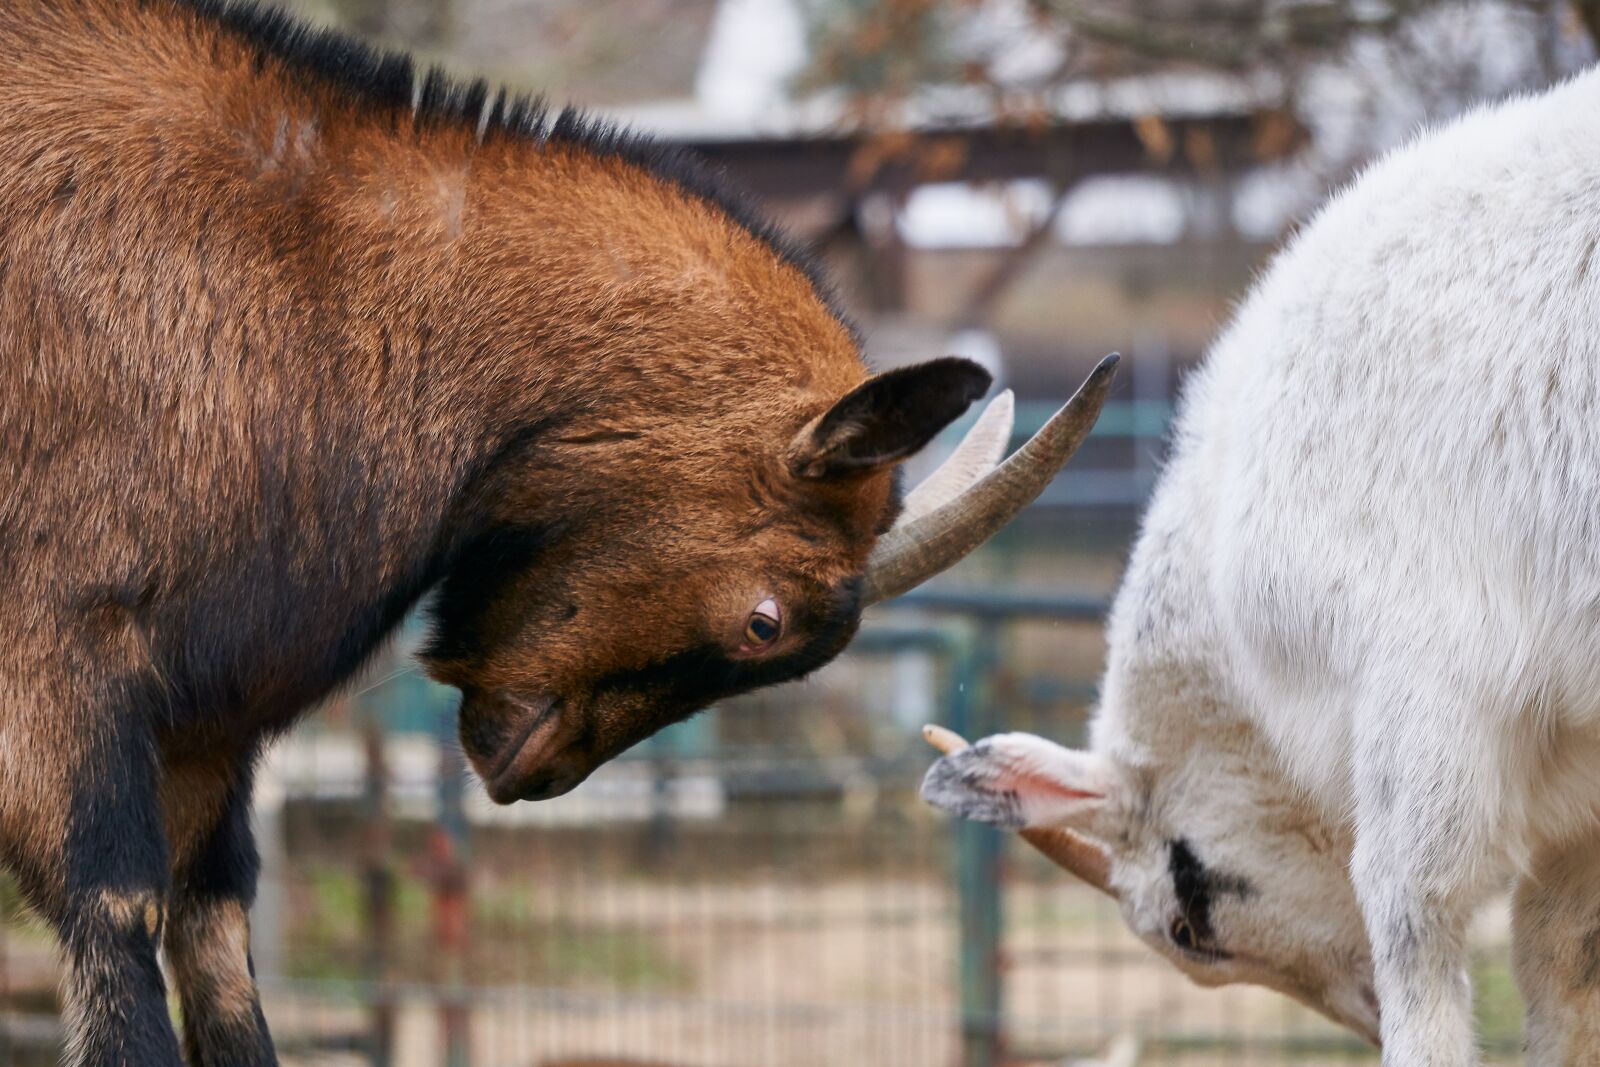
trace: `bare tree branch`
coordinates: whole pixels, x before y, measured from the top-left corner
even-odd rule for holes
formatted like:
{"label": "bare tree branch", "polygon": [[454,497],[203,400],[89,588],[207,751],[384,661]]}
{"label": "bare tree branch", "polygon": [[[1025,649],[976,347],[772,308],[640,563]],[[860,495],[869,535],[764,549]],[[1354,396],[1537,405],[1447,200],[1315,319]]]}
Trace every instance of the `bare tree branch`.
{"label": "bare tree branch", "polygon": [[1248,38],[1234,41],[1212,40],[1194,32],[1193,24],[1183,19],[1145,18],[1134,15],[1104,13],[1074,0],[1046,0],[1050,13],[1066,22],[1075,32],[1100,43],[1136,53],[1144,58],[1195,62],[1232,71],[1243,70],[1260,58],[1257,42]]}
{"label": "bare tree branch", "polygon": [[980,327],[988,322],[996,306],[1010,289],[1013,283],[1033,261],[1040,250],[1046,246],[1070,192],[1070,186],[1056,189],[1053,193],[1050,207],[1016,246],[1008,250],[992,269],[973,286],[952,325],[958,329]]}

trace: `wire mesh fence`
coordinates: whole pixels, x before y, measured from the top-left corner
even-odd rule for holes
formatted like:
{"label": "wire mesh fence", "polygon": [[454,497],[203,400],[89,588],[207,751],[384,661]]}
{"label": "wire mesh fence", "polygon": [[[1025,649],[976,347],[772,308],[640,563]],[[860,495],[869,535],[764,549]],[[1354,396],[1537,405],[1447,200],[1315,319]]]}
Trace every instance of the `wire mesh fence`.
{"label": "wire mesh fence", "polygon": [[[283,744],[266,769],[258,820],[268,865],[254,935],[267,1008],[285,1063],[553,1067],[809,1067],[813,1065],[1194,1064],[1344,1063],[1371,1058],[1352,1038],[1270,992],[1195,989],[1126,933],[1113,907],[1002,833],[949,823],[921,806],[915,789],[929,758],[914,730],[923,720],[1028,729],[1066,740],[1080,739],[1099,653],[1094,603],[1070,598],[931,595],[872,624],[849,654],[804,688],[749,697],[670,730],[559,801],[495,809],[465,777],[451,734],[450,698],[406,672],[343,702]],[[49,939],[6,898],[4,1063],[54,1062]],[[1504,925],[1485,924],[1479,998],[1491,1051],[1515,1049],[1516,1005],[1504,972]]]}
{"label": "wire mesh fence", "polygon": [[[1101,613],[1131,529],[1125,517],[1096,525],[1077,513],[1069,521],[1024,523],[962,567],[958,581],[874,612],[851,650],[808,682],[744,697],[661,733],[558,800],[495,808],[467,774],[454,737],[454,696],[411,669],[405,640],[367,678],[280,743],[259,776],[256,821],[266,869],[253,921],[254,955],[268,1017],[285,1064],[402,1067],[998,1067],[1003,1064],[1325,1064],[1375,1061],[1355,1039],[1271,992],[1196,989],[1126,931],[1114,907],[1003,833],[947,820],[920,803],[916,786],[933,755],[917,734],[923,722],[942,722],[971,736],[1011,728],[1080,743],[1102,661]],[[0,895],[0,1064],[56,1063],[59,1046],[53,944],[8,887]],[[1507,972],[1503,908],[1480,924],[1479,1010],[1488,1051],[1507,1058],[1517,1051],[1520,1008]]]}
{"label": "wire mesh fence", "polygon": [[439,841],[440,776],[454,758],[433,730],[384,734],[387,809],[373,818],[367,748],[340,726],[292,742],[277,764],[284,784],[283,969],[266,983],[279,1041],[306,1063],[361,1062],[694,1067],[1111,1062],[1175,1063],[1351,1061],[1364,1051],[1328,1024],[1262,990],[1196,990],[1127,934],[1113,907],[1004,836],[982,827],[953,826],[920,805],[915,789],[930,758],[914,729],[925,719],[981,728],[1003,706],[1005,724],[1071,740],[1081,736],[1098,642],[1095,603],[1063,597],[932,596],[868,629],[850,654],[802,691],[744,699],[667,733],[561,802],[494,810],[471,790],[462,798],[470,893],[463,919],[451,920],[452,861]]}

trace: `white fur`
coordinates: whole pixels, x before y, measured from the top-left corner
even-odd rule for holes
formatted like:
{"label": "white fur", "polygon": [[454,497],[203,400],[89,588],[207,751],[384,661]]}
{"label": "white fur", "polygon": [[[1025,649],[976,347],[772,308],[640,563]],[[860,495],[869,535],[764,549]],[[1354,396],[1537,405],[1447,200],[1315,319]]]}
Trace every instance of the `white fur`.
{"label": "white fur", "polygon": [[[1264,980],[1365,1031],[1373,1025],[1368,982],[1376,980],[1387,1066],[1476,1063],[1462,937],[1474,908],[1518,876],[1519,971],[1530,1006],[1530,1052],[1538,1063],[1600,1062],[1600,1039],[1562,1019],[1600,1017],[1600,887],[1581,907],[1536,890],[1600,843],[1600,69],[1542,94],[1479,110],[1390,154],[1329,203],[1260,280],[1187,388],[1172,459],[1153,498],[1110,623],[1109,663],[1091,749],[1127,772],[1121,819],[1083,827],[1106,840],[1130,925],[1201,980]],[[1166,865],[1171,841],[1182,839],[1211,867],[1249,879],[1257,891],[1215,916],[1219,946],[1251,955],[1252,966],[1198,962],[1169,943],[1176,903]],[[1526,929],[1590,949],[1524,965]]]}

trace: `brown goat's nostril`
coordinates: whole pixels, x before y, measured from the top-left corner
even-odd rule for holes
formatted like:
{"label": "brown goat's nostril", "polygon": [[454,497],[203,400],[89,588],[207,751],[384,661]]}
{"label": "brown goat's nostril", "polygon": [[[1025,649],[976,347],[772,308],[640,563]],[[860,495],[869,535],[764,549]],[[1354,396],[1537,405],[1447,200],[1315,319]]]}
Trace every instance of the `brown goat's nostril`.
{"label": "brown goat's nostril", "polygon": [[553,698],[545,697],[530,705],[518,700],[501,697],[501,703],[505,708],[510,724],[506,732],[508,739],[496,754],[492,765],[486,772],[486,778],[496,780],[505,775],[528,744],[530,739],[550,717],[555,708],[556,702]]}
{"label": "brown goat's nostril", "polygon": [[472,695],[464,693],[462,702],[459,732],[463,746],[469,754],[480,757],[490,757],[502,750],[507,740],[508,724],[502,719],[489,713],[475,713],[468,710],[474,699]]}

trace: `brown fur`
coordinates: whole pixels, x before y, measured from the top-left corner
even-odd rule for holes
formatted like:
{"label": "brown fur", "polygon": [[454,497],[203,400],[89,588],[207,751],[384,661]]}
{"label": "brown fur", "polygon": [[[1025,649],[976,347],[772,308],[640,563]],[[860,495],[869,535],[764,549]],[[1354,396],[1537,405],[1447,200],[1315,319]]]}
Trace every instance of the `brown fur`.
{"label": "brown fur", "polygon": [[[855,627],[857,575],[896,508],[890,471],[988,384],[980,370],[950,362],[868,382],[851,335],[794,254],[697,181],[591,130],[474,108],[480,97],[430,83],[417,110],[396,102],[395,69],[355,56],[388,90],[295,57],[298,38],[197,0],[10,0],[0,14],[0,471],[0,574],[9,602],[0,631],[0,851],[68,944],[75,1063],[174,1061],[154,949],[164,907],[174,916],[167,938],[189,1017],[190,1062],[271,1063],[271,1048],[243,967],[243,918],[256,878],[247,817],[250,769],[260,744],[349,677],[424,592],[442,582],[431,669],[464,691],[463,743],[499,800],[558,793],[637,739],[724,694],[802,674],[838,652]],[[770,597],[782,605],[783,633],[768,647],[746,647],[752,608]]]}
{"label": "brown fur", "polygon": [[246,1017],[258,1010],[257,993],[247,964],[250,942],[249,919],[237,901],[224,901],[213,907],[175,914],[167,941],[170,963],[177,985],[184,991],[186,1013],[193,1015],[214,1015],[226,1020]]}

